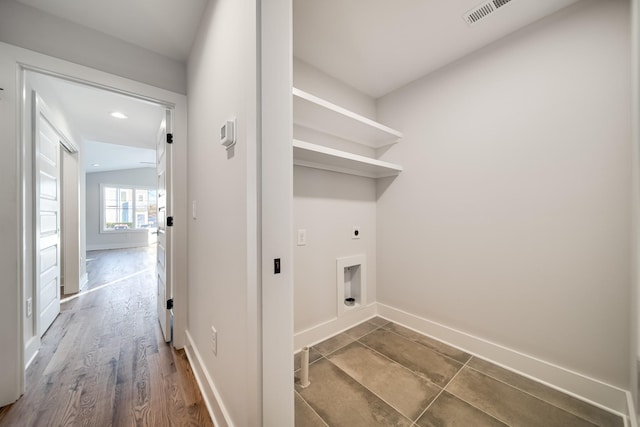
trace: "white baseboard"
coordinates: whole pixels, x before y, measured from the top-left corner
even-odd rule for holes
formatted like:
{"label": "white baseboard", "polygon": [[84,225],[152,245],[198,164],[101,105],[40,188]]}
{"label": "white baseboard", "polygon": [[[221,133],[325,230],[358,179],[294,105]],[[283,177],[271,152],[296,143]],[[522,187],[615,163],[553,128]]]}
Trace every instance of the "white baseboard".
{"label": "white baseboard", "polygon": [[609,411],[634,419],[635,410],[629,407],[628,391],[622,389],[554,364],[472,335],[377,302],[377,312],[380,316],[484,359],[515,372]]}
{"label": "white baseboard", "polygon": [[39,351],[40,345],[41,344],[40,337],[34,336],[29,339],[25,344],[24,355],[24,366],[26,371],[37,355]]}
{"label": "white baseboard", "polygon": [[87,244],[87,251],[104,250],[123,249],[127,249],[141,247],[145,247],[149,245],[146,241],[143,243],[121,243],[99,244]]}
{"label": "white baseboard", "polygon": [[636,410],[636,406],[633,400],[632,395],[630,391],[626,391],[627,404],[629,417],[625,419],[625,427],[638,427],[638,418]]}
{"label": "white baseboard", "polygon": [[294,334],[294,350],[297,351],[305,346],[310,346],[320,342],[332,336],[342,332],[361,322],[373,317],[377,314],[376,309],[376,304],[372,303],[357,310],[351,310],[338,317],[332,319],[323,323]]}
{"label": "white baseboard", "polygon": [[200,355],[188,330],[185,333],[186,339],[185,352],[190,363],[195,377],[208,410],[213,422],[216,427],[235,427],[224,405],[212,379],[203,363]]}

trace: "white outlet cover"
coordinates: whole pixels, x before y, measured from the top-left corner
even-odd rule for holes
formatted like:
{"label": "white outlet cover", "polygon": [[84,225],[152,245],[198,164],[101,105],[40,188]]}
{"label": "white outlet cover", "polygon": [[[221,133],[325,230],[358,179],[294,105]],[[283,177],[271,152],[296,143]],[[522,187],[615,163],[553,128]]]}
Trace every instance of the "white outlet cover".
{"label": "white outlet cover", "polygon": [[297,245],[300,246],[305,246],[307,242],[307,234],[306,229],[298,229],[297,238]]}

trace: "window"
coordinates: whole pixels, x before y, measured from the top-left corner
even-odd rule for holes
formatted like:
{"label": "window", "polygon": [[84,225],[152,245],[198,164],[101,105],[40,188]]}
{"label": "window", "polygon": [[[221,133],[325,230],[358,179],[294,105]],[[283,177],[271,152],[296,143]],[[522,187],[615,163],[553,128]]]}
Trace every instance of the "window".
{"label": "window", "polygon": [[157,226],[156,199],[156,189],[106,185],[101,185],[102,192],[101,209],[102,213],[101,226],[101,230],[106,232],[154,228]]}

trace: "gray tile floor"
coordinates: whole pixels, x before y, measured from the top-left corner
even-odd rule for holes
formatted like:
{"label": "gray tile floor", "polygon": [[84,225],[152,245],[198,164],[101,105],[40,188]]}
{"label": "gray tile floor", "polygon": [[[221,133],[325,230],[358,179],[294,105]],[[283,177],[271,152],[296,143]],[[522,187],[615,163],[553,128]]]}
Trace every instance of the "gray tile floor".
{"label": "gray tile floor", "polygon": [[439,426],[563,426],[624,426],[622,418],[550,388],[403,327],[380,318],[373,318],[310,348],[310,386],[302,388],[299,383],[300,354],[295,356],[295,423],[297,427],[346,427],[397,426],[416,427]]}

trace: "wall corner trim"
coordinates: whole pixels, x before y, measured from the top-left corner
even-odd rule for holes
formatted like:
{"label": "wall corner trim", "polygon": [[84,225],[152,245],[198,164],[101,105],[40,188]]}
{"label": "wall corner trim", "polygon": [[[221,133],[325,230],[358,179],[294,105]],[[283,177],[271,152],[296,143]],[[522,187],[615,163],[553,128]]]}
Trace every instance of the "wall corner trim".
{"label": "wall corner trim", "polygon": [[500,366],[601,408],[620,415],[625,419],[626,425],[637,427],[637,423],[633,423],[633,407],[627,396],[630,392],[552,363],[467,333],[378,302],[377,307],[377,314],[386,319],[465,351],[480,358],[487,360]]}
{"label": "wall corner trim", "polygon": [[185,351],[203,398],[213,422],[216,427],[235,427],[217,389],[212,379],[204,365],[202,359],[188,330],[185,331],[186,339]]}

